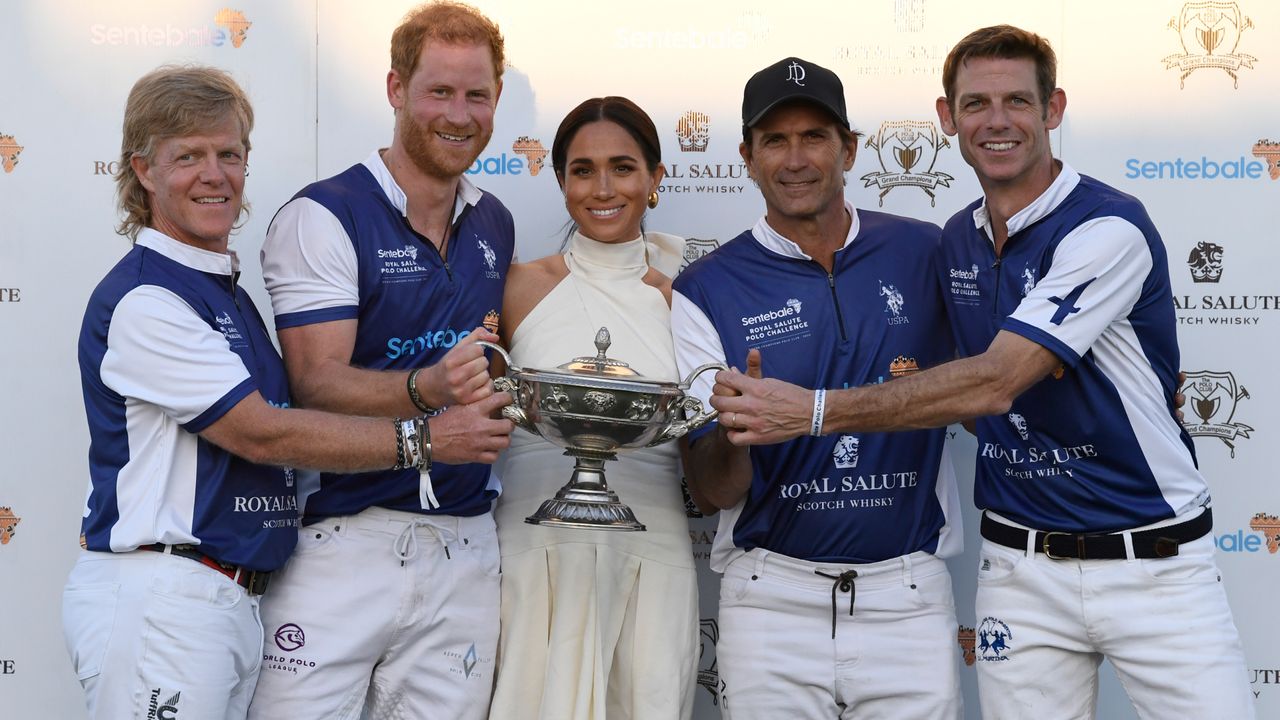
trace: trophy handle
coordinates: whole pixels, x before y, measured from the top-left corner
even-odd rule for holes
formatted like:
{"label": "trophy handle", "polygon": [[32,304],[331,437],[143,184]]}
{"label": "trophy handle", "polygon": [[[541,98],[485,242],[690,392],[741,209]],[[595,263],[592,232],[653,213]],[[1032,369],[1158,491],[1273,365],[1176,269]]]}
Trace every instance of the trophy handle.
{"label": "trophy handle", "polygon": [[487,341],[477,341],[476,344],[483,347],[493,350],[501,355],[504,359],[507,368],[507,372],[513,374],[523,372],[521,368],[515,366],[509,354],[505,349],[498,345]]}
{"label": "trophy handle", "polygon": [[[501,410],[503,417],[509,420],[519,427],[535,435],[541,435],[534,423],[530,421],[524,409],[519,406],[519,397],[518,386],[515,380],[508,376],[493,379],[494,392],[507,392],[513,397],[513,403],[503,406]],[[500,351],[502,349],[492,346]]]}
{"label": "trophy handle", "polygon": [[693,382],[697,377],[706,372],[713,369],[719,371],[729,369],[724,363],[709,363],[700,366],[692,371],[688,377],[680,383],[680,389],[685,390],[690,388]]}
{"label": "trophy handle", "polygon": [[[718,417],[718,411],[713,408],[704,409],[702,402],[698,399],[686,394],[677,401],[676,406],[684,411],[686,419],[675,419],[669,422],[647,446],[653,446],[679,438],[691,431],[701,427]],[[703,373],[712,370],[728,370],[724,363],[710,363],[697,367],[679,386],[683,390],[688,390],[694,380]]]}

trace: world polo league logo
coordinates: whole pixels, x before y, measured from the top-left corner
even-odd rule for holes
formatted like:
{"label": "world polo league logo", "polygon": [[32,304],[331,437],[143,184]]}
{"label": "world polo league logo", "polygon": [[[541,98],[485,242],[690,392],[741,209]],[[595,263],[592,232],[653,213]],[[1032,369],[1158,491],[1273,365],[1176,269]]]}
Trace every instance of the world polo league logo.
{"label": "world polo league logo", "polygon": [[[1280,180],[1280,143],[1265,139],[1261,139],[1252,146],[1252,156],[1265,161],[1271,180]],[[3,152],[3,142],[4,138],[0,135],[0,152]]]}
{"label": "world polo league logo", "polygon": [[709,143],[710,131],[709,127],[710,119],[706,113],[693,110],[688,110],[678,119],[676,129],[677,138],[681,152],[706,152]]}
{"label": "world polo league logo", "polygon": [[1217,283],[1221,278],[1223,271],[1223,246],[1209,241],[1200,241],[1190,252],[1187,263],[1194,283]]}
{"label": "world polo league logo", "polygon": [[921,188],[929,197],[932,207],[936,205],[935,188],[949,186],[954,177],[934,170],[939,151],[951,144],[932,121],[887,121],[882,123],[877,133],[866,141],[865,146],[875,149],[882,171],[869,173],[860,178],[865,182],[864,188],[874,185],[880,188],[879,205],[883,207],[885,196],[895,188],[904,186]]}
{"label": "world polo league logo", "polygon": [[293,652],[305,646],[305,634],[301,627],[293,623],[286,623],[278,628],[274,635],[275,644],[283,651],[288,652]]}
{"label": "world polo league logo", "polygon": [[1245,424],[1234,421],[1239,401],[1252,398],[1244,385],[1239,385],[1231,372],[1197,371],[1187,373],[1187,393],[1193,414],[1199,419],[1199,423],[1189,423],[1184,426],[1191,437],[1217,437],[1230,449],[1230,457],[1235,458],[1235,439],[1240,438],[1249,438],[1253,428]]}
{"label": "world polo league logo", "polygon": [[5,173],[12,173],[18,163],[18,157],[25,147],[18,145],[13,135],[0,134],[0,166],[2,166]]}
{"label": "world polo league logo", "polygon": [[1251,19],[1242,15],[1238,3],[1210,1],[1184,4],[1179,16],[1170,20],[1167,26],[1178,33],[1183,52],[1162,59],[1168,69],[1178,68],[1181,72],[1179,89],[1184,89],[1187,77],[1197,70],[1205,68],[1219,68],[1233,79],[1234,85],[1238,90],[1239,80],[1237,73],[1241,67],[1252,69],[1257,57],[1237,52],[1243,31],[1254,27]]}

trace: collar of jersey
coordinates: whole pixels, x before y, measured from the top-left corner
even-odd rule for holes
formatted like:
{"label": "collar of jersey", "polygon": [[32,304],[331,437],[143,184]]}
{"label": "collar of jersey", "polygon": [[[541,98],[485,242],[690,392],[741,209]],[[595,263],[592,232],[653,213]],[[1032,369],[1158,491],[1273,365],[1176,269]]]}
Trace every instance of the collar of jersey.
{"label": "collar of jersey", "polygon": [[[1007,223],[1007,234],[1013,235],[1052,213],[1078,185],[1080,180],[1080,175],[1063,160],[1061,170],[1051,185],[1034,201],[1011,217]],[[987,230],[989,236],[990,216],[984,196],[982,203],[973,212],[973,223],[978,230]]]}
{"label": "collar of jersey", "polygon": [[240,270],[237,254],[229,249],[227,253],[218,253],[206,250],[181,242],[154,229],[148,227],[142,229],[137,236],[136,244],[152,250],[184,266],[203,272],[228,276],[235,274]]}
{"label": "collar of jersey", "polygon": [[[768,224],[766,217],[761,217],[752,229],[753,236],[763,247],[772,252],[789,258],[809,260],[813,261],[812,257],[807,254],[794,242],[781,235]],[[848,234],[841,248],[847,247],[855,238],[859,232],[860,222],[856,209],[850,201],[845,198],[844,205],[852,220]]]}
{"label": "collar of jersey", "polygon": [[[381,150],[375,150],[363,163],[388,198],[401,214],[407,217],[407,196],[397,183],[381,157]],[[482,192],[464,176],[460,176],[453,217],[459,217],[465,205],[476,205],[482,197]]]}

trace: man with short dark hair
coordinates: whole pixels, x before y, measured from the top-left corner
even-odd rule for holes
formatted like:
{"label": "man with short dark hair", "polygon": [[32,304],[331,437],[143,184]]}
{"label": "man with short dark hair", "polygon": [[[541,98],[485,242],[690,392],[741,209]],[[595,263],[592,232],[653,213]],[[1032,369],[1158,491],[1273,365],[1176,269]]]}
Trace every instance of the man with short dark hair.
{"label": "man with short dark hair", "polygon": [[365,710],[373,717],[483,718],[491,695],[499,618],[499,556],[491,506],[499,490],[488,465],[507,444],[513,424],[490,416],[511,398],[493,393],[479,340],[495,341],[504,280],[514,249],[513,220],[504,205],[462,177],[490,139],[504,64],[502,36],[494,23],[469,5],[435,1],[411,11],[393,33],[386,93],[397,118],[392,144],[340,174],[306,187],[276,214],[263,247],[263,271],[292,388],[304,404],[356,414],[426,415],[433,464],[429,471],[322,476],[320,488],[306,499],[300,545],[263,608],[266,629],[264,670],[250,714],[259,718],[356,718]]}
{"label": "man with short dark hair", "polygon": [[736,445],[775,442],[805,434],[814,423],[832,432],[918,429],[975,417],[979,449],[974,499],[984,511],[977,605],[980,691],[984,716],[996,718],[1093,718],[1099,662],[1112,662],[1140,716],[1160,718],[1253,718],[1242,649],[1213,556],[1209,488],[1197,469],[1191,439],[1178,423],[1173,403],[1179,358],[1165,246],[1140,201],[1073,170],[1052,156],[1048,133],[1062,122],[1067,97],[1056,85],[1056,60],[1047,40],[1019,28],[995,25],[964,37],[947,58],[937,108],[943,131],[959,137],[961,153],[977,174],[985,197],[954,216],[945,227],[937,268],[961,359],[882,386],[811,392],[783,382],[721,372],[714,406],[740,421],[728,440]]}
{"label": "man with short dark hair", "polygon": [[[798,438],[777,446],[741,447],[729,443],[727,432],[742,420],[722,412],[718,423],[693,433],[690,491],[701,504],[721,508],[711,567],[722,573],[717,654],[725,716],[740,719],[872,717],[959,718],[961,710],[955,616],[949,573],[942,558],[959,551],[958,499],[941,429],[904,434],[855,433]],[[832,71],[798,58],[787,58],[755,74],[744,87],[742,156],[766,203],[766,215],[751,229],[687,268],[674,282],[672,323],[681,374],[706,362],[747,362],[748,373],[834,387],[880,382],[942,362],[953,356],[939,292],[931,270],[939,230],[935,225],[855,208],[844,198],[844,175],[853,165],[858,140],[848,121],[842,83]],[[706,400],[712,383],[703,380],[692,391]]]}

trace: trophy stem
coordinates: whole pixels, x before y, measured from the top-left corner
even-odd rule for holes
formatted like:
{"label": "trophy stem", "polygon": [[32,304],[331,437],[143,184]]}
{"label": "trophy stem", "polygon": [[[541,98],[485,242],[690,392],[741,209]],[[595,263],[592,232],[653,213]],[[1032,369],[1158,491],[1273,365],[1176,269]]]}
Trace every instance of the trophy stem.
{"label": "trophy stem", "polygon": [[548,526],[606,530],[645,531],[645,526],[637,521],[633,511],[618,498],[617,494],[608,488],[604,471],[604,462],[616,459],[616,454],[612,452],[575,448],[567,450],[564,454],[575,458],[575,466],[570,481],[558,491],[555,497],[543,502],[538,511],[525,519],[527,523]]}

